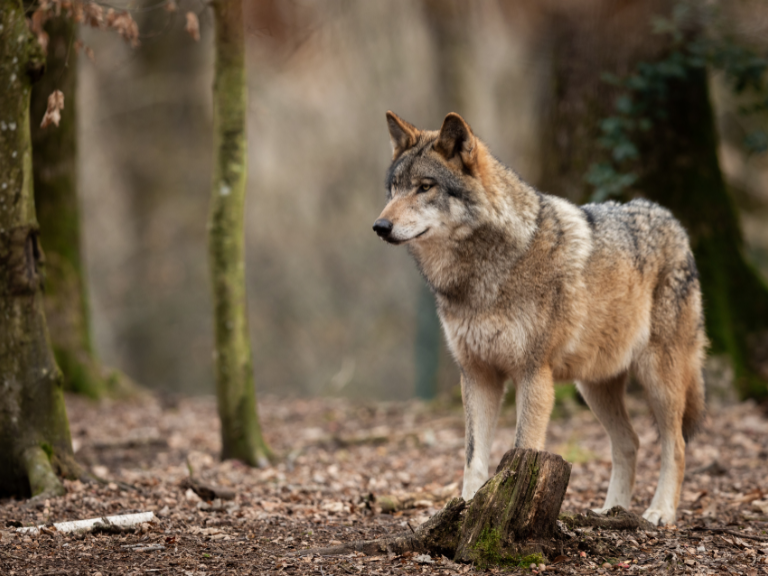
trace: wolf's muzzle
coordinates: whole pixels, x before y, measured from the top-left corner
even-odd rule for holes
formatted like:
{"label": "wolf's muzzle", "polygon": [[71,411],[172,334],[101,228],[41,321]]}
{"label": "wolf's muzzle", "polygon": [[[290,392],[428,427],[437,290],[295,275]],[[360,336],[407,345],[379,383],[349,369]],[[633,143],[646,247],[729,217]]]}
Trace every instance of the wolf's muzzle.
{"label": "wolf's muzzle", "polygon": [[391,221],[382,218],[375,221],[373,226],[373,230],[382,238],[387,238],[391,233],[393,228],[393,224]]}

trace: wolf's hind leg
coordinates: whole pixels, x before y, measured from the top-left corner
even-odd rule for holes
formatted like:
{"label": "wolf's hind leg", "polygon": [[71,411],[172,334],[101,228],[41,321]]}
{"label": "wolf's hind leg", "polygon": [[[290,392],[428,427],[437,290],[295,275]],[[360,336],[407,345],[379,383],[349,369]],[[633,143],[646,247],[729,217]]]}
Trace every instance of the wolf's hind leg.
{"label": "wolf's hind leg", "polygon": [[543,367],[531,376],[520,381],[516,387],[516,395],[515,399],[517,416],[515,447],[520,448],[529,448],[537,450],[543,450],[545,446],[547,426],[554,406],[555,397],[553,380],[551,370],[547,367]]}
{"label": "wolf's hind leg", "polygon": [[498,375],[488,372],[463,370],[461,384],[466,423],[465,438],[466,459],[464,473],[462,496],[465,500],[470,500],[488,478],[489,457],[504,389],[504,383]]}
{"label": "wolf's hind leg", "polygon": [[[653,524],[674,524],[676,520],[676,511],[679,501],[685,466],[685,444],[683,436],[683,417],[685,406],[685,379],[679,367],[675,367],[672,360],[662,352],[649,354],[638,365],[638,376],[646,392],[650,406],[658,426],[661,445],[661,467],[658,485],[649,507],[642,516]],[[663,365],[665,370],[659,369]]]}
{"label": "wolf's hind leg", "polygon": [[635,481],[637,453],[639,445],[639,439],[632,426],[625,405],[625,388],[628,374],[625,372],[607,381],[591,383],[578,383],[577,387],[588,405],[607,432],[611,443],[612,467],[609,487],[603,508],[594,511],[602,514],[617,505],[629,510]]}

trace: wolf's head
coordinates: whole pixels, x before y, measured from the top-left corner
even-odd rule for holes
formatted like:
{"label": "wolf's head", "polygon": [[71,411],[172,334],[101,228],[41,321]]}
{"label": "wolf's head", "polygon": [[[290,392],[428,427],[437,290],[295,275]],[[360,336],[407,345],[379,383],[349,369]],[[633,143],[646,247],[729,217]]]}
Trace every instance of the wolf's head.
{"label": "wolf's head", "polygon": [[460,115],[453,113],[447,114],[440,131],[422,131],[390,112],[386,113],[393,149],[393,160],[386,177],[387,204],[372,228],[383,239],[392,244],[407,244],[425,278],[437,292],[448,293],[467,280],[461,275],[469,269],[465,264],[480,274],[486,264],[497,266],[515,259],[528,245],[535,231],[539,205],[538,194],[513,172],[494,158]]}
{"label": "wolf's head", "polygon": [[459,236],[470,231],[476,212],[486,200],[482,181],[484,160],[488,153],[484,146],[474,135],[470,127],[457,113],[447,115],[440,131],[421,131],[391,112],[386,113],[393,149],[393,160],[387,174],[386,183],[388,203],[373,227],[377,234],[386,241],[394,244],[421,242]]}

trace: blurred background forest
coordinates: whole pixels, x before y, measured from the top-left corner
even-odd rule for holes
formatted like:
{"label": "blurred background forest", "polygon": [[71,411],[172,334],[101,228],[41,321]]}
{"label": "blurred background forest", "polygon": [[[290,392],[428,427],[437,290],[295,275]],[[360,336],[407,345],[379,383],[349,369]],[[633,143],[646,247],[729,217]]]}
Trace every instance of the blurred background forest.
{"label": "blurred background forest", "polygon": [[[650,58],[678,32],[674,19],[649,19],[660,2],[614,2],[613,10],[644,3],[644,17],[628,14],[611,29],[589,28],[608,2],[472,0],[360,2],[344,0],[246,0],[248,88],[248,184],[246,214],[246,272],[256,385],[261,393],[405,399],[414,395],[418,378],[423,396],[449,392],[459,383],[458,373],[443,344],[429,294],[406,250],[384,246],[370,229],[385,201],[383,177],[392,155],[383,113],[389,108],[421,128],[438,129],[447,111],[459,112],[501,160],[542,190],[583,202],[596,195],[632,196],[632,184],[602,165],[586,163],[569,171],[553,166],[553,147],[577,146],[606,137],[608,127],[594,111],[569,106],[562,72],[594,80],[583,87],[615,100],[618,80],[601,76],[602,64],[611,65],[607,41],[624,42]],[[115,35],[84,27],[79,34],[95,58],[79,53],[76,106],[81,230],[95,352],[103,363],[117,368],[150,389],[182,393],[210,393],[214,391],[212,310],[206,242],[212,163],[212,22],[203,2],[180,0],[177,12],[166,11],[164,2],[148,0],[127,4],[140,29],[140,46],[132,48]],[[757,116],[741,114],[745,102],[725,73],[710,65],[707,76],[719,137],[718,158],[742,226],[745,258],[768,279],[768,167]],[[768,49],[768,6],[763,1],[722,2],[711,26],[726,26],[728,37],[763,55]],[[568,145],[557,127],[577,115],[585,129]],[[580,57],[580,67],[570,66],[560,53],[582,22],[582,42],[567,49]],[[185,12],[199,13],[200,40],[196,43],[185,30]],[[711,374],[729,372],[715,364]]]}

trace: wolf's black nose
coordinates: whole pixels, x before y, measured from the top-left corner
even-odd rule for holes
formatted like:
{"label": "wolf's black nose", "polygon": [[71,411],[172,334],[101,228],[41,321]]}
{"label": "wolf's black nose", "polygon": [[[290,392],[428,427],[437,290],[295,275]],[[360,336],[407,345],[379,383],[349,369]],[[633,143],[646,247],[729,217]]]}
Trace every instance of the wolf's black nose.
{"label": "wolf's black nose", "polygon": [[375,221],[373,229],[380,237],[384,238],[388,236],[391,232],[393,228],[393,224],[391,221],[382,218]]}

